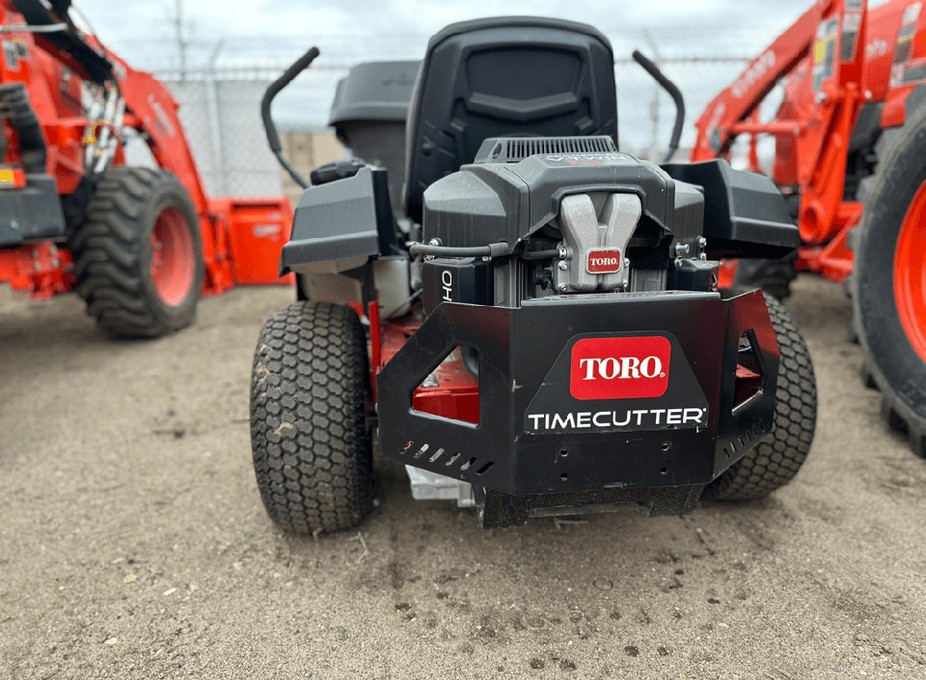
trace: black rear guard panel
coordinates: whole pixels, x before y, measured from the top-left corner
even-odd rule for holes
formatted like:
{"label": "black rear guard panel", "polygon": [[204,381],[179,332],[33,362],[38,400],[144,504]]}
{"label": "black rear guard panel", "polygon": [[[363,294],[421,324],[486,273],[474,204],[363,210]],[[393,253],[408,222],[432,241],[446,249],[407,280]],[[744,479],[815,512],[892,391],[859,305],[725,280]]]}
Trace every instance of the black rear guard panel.
{"label": "black rear guard panel", "polygon": [[[478,488],[517,496],[602,493],[627,496],[633,490],[665,491],[706,485],[735,462],[773,426],[779,350],[762,293],[755,292],[724,301],[714,293],[671,292],[662,294],[626,294],[562,297],[525,301],[519,309],[448,303],[441,304],[378,375],[380,430],[383,454],[408,464],[471,483]],[[660,398],[578,401],[570,395],[568,364],[570,347],[587,336],[663,336],[672,343],[668,390]],[[455,346],[473,346],[479,354],[479,425],[450,420],[413,410],[412,392]],[[757,394],[734,410],[739,337],[749,330],[762,371],[761,386]],[[685,409],[706,408],[700,417]],[[670,408],[674,415],[672,426],[665,423]],[[586,427],[593,420],[608,427]],[[549,414],[560,414],[552,423]]]}

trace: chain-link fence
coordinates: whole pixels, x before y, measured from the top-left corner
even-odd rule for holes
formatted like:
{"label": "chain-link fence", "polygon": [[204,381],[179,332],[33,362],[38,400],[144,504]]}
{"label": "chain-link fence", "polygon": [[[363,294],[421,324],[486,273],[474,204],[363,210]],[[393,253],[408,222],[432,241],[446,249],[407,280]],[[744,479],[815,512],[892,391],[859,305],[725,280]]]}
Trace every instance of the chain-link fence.
{"label": "chain-link fence", "polygon": [[219,74],[210,74],[214,77],[197,80],[171,81],[166,83],[180,104],[180,117],[207,191],[210,196],[278,195],[281,190],[278,164],[268,150],[259,115],[259,103],[268,82],[258,80],[234,80],[222,78]]}
{"label": "chain-link fence", "polygon": [[[259,103],[264,90],[299,54],[303,46],[263,43],[262,51],[240,49],[226,56],[221,46],[215,48],[205,65],[180,68],[176,65],[151,69],[171,88],[181,105],[181,115],[209,192],[214,195],[233,195],[280,192],[280,182],[277,164],[267,149],[259,114]],[[289,150],[298,154],[295,160],[303,169],[341,154],[337,147],[326,142],[322,153],[310,137],[325,133],[336,84],[354,64],[364,61],[420,58],[426,41],[419,36],[388,36],[375,39],[378,49],[370,49],[360,56],[355,44],[348,44],[330,35],[306,39],[305,45],[318,44],[322,53],[310,70],[298,77],[279,97],[274,106],[274,117],[282,131],[297,135]],[[661,159],[668,143],[675,115],[673,102],[629,56],[616,59],[615,72],[618,88],[620,146],[626,151],[650,159]],[[686,157],[695,135],[694,122],[710,99],[737,76],[749,60],[743,55],[707,54],[662,54],[649,34],[636,41],[619,41],[639,45],[684,92],[687,110],[686,122],[677,159]],[[615,54],[630,52],[615,45]]]}

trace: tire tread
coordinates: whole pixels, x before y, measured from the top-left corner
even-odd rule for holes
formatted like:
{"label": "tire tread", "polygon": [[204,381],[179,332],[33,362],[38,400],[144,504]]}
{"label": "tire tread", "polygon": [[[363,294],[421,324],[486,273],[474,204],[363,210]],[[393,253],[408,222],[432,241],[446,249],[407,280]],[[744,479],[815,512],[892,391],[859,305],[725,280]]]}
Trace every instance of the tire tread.
{"label": "tire tread", "polygon": [[709,500],[736,501],[758,500],[789,483],[796,475],[804,463],[812,445],[816,424],[817,400],[815,377],[810,355],[799,329],[787,309],[770,295],[765,295],[771,319],[777,336],[781,357],[777,382],[777,402],[773,430],[769,435],[706,487],[702,497]]}
{"label": "tire tread", "polygon": [[[154,293],[147,291],[143,280],[151,274],[143,269],[141,251],[142,239],[148,238],[148,227],[143,223],[151,196],[166,191],[187,214],[195,217],[195,212],[186,192],[175,176],[167,172],[135,167],[118,167],[109,169],[98,183],[83,220],[70,239],[69,247],[74,256],[74,273],[77,279],[76,290],[87,305],[87,313],[94,317],[102,330],[113,337],[158,337],[188,325],[193,318],[196,303],[166,312]],[[197,249],[194,255],[197,260],[194,284],[198,296],[202,278],[202,259]],[[190,224],[194,239],[198,243],[200,236],[197,224]]]}
{"label": "tire tread", "polygon": [[365,417],[367,386],[366,335],[357,315],[349,307],[325,303],[299,302],[278,311],[265,324],[258,341],[253,364],[251,388],[251,436],[254,468],[262,501],[270,518],[283,529],[297,533],[332,532],[350,528],[362,521],[372,508],[372,441]]}
{"label": "tire tread", "polygon": [[[893,233],[899,196],[906,195],[911,181],[926,182],[926,169],[922,158],[926,155],[926,106],[917,111],[908,111],[907,121],[903,128],[891,130],[890,143],[885,149],[866,195],[866,208],[861,222],[852,232],[856,263],[851,282],[853,305],[853,324],[863,352],[862,379],[866,386],[878,389],[882,394],[881,418],[889,428],[907,436],[911,450],[918,456],[926,458],[926,388],[921,384],[917,387],[917,376],[926,380],[926,366],[916,357],[912,356],[912,348],[902,348],[895,342],[889,352],[880,341],[888,326],[899,324],[894,300],[884,300],[883,291],[893,287],[893,268],[881,261],[884,244],[896,242],[897,234]],[[884,276],[892,277],[885,282]]]}

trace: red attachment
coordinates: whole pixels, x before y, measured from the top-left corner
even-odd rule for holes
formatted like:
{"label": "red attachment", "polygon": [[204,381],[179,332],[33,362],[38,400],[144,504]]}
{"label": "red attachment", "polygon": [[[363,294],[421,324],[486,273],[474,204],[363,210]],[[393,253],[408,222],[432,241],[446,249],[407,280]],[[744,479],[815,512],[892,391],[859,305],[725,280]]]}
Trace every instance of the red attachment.
{"label": "red attachment", "polygon": [[841,204],[836,223],[840,225],[840,231],[822,246],[806,246],[799,249],[799,256],[796,265],[799,270],[816,272],[832,281],[841,283],[851,274],[853,267],[853,253],[846,245],[848,234],[858,223],[861,218],[863,208],[862,204],[854,202],[846,202]]}
{"label": "red attachment", "polygon": [[761,389],[762,376],[742,364],[738,364],[736,370],[734,386],[734,404],[741,405],[757,394]]}
{"label": "red attachment", "polygon": [[719,289],[731,289],[735,284],[736,274],[738,267],[738,262],[735,260],[722,260],[718,273],[718,280],[717,284]]}
{"label": "red attachment", "polygon": [[[432,387],[419,386],[414,392],[412,402],[415,410],[451,419],[472,423],[479,423],[479,382],[465,366],[460,348],[454,348],[441,364],[434,369],[430,376],[437,385]],[[420,321],[410,315],[400,321],[384,323],[382,327],[382,348],[381,363],[376,372],[397,353],[420,326]],[[390,395],[381,395],[386,399]]]}
{"label": "red attachment", "polygon": [[377,390],[376,377],[382,367],[382,330],[381,326],[378,299],[369,303],[367,309],[367,315],[370,325],[370,373],[371,391],[375,402],[377,397]]}
{"label": "red attachment", "polygon": [[479,420],[479,382],[466,368],[463,362],[461,351],[457,348],[431,373],[438,383],[438,387],[420,387],[413,393],[413,408],[418,411],[454,420],[478,424]]}
{"label": "red attachment", "polygon": [[74,277],[70,272],[72,263],[70,252],[58,248],[50,239],[14,249],[0,249],[0,282],[8,282],[13,289],[29,293],[36,299],[48,298],[61,293],[67,292],[73,287]]}
{"label": "red attachment", "polygon": [[894,261],[894,296],[900,320],[909,341],[921,358],[926,362],[926,183],[922,183],[905,217],[898,239]]}
{"label": "red attachment", "polygon": [[216,293],[234,285],[289,284],[294,282],[294,275],[279,276],[279,253],[288,241],[290,236],[293,213],[290,201],[285,197],[268,198],[219,198],[209,200],[209,211],[215,222],[213,230],[217,245],[212,268],[214,278],[221,272],[222,280],[212,282]]}

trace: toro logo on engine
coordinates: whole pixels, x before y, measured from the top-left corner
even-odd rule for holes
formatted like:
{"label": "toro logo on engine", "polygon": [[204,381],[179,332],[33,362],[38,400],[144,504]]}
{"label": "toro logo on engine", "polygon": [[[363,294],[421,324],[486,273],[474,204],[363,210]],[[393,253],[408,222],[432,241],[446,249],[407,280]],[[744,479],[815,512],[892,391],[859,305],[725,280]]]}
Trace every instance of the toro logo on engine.
{"label": "toro logo on engine", "polygon": [[570,384],[570,392],[573,398],[581,400],[604,400],[638,398],[657,398],[664,395],[668,387],[671,344],[667,338],[660,336],[588,338],[577,341],[572,350]]}
{"label": "toro logo on engine", "polygon": [[592,249],[587,251],[586,260],[586,269],[589,274],[611,274],[619,272],[622,266],[622,256],[620,250],[616,249]]}

